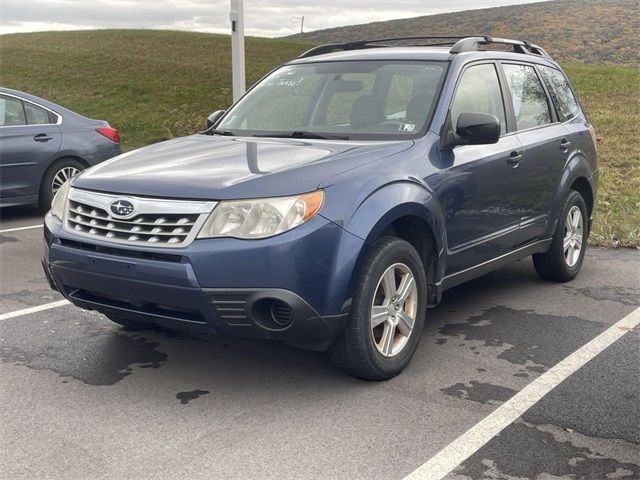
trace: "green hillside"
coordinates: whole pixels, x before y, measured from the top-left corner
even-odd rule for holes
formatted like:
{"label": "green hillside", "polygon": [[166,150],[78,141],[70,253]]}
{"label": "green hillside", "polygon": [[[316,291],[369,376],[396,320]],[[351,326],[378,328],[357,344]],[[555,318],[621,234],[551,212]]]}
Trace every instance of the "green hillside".
{"label": "green hillside", "polygon": [[425,16],[321,30],[289,37],[321,42],[422,35],[464,35],[483,34],[528,40],[541,45],[556,58],[566,61],[576,61],[588,63],[609,63],[635,65],[640,64],[640,55],[637,45],[640,29],[640,5],[637,0],[557,0],[521,5],[515,5]]}
{"label": "green hillside", "polygon": [[[19,34],[0,36],[0,85],[40,95],[89,117],[105,119],[120,130],[125,150],[166,139],[193,133],[201,129],[208,113],[231,104],[230,37],[209,34],[159,31],[102,30],[98,31]],[[637,68],[572,64],[564,65],[598,134],[602,180],[592,243],[607,245],[640,246],[640,154],[637,139],[640,105],[640,72]],[[310,44],[282,39],[247,38],[247,76],[250,84],[280,63],[309,48]]]}

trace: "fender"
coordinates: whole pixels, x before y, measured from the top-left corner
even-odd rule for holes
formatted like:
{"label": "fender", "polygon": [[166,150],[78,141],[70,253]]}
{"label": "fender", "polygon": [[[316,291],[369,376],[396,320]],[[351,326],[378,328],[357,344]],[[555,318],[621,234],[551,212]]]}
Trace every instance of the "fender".
{"label": "fender", "polygon": [[557,226],[561,212],[560,211],[572,185],[578,178],[584,178],[589,182],[592,192],[595,198],[595,192],[594,177],[597,171],[593,172],[586,157],[578,150],[568,159],[564,169],[563,174],[557,188],[553,199],[549,219],[551,220],[547,224],[547,230],[544,237],[549,238],[553,236]]}
{"label": "fender", "polygon": [[[361,202],[350,217],[345,220],[344,229],[365,241],[363,245],[355,265],[355,272],[360,268],[372,245],[393,222],[403,217],[416,217],[424,221],[433,236],[436,251],[435,268],[429,274],[429,284],[434,287],[437,299],[439,299],[441,279],[444,275],[446,244],[445,221],[444,213],[434,193],[422,184],[411,180],[400,180],[383,186],[375,191]],[[348,294],[352,296],[355,284],[351,283]],[[355,281],[358,275],[353,275]]]}

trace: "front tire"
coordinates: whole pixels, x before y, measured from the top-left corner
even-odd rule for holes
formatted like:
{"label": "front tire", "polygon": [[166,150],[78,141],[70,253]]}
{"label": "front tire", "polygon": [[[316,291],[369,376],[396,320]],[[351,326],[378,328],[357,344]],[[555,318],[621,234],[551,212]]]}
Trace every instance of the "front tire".
{"label": "front tire", "polygon": [[418,345],[425,321],[427,294],[426,274],[420,256],[412,245],[405,241],[394,237],[386,237],[379,240],[372,248],[361,270],[345,330],[336,340],[329,350],[330,357],[336,366],[350,375],[367,380],[387,380],[400,373],[410,361]]}
{"label": "front tire", "polygon": [[584,200],[580,193],[572,190],[567,197],[549,251],[545,253],[533,255],[533,261],[536,272],[543,279],[552,281],[565,282],[573,280],[580,271],[586,250],[588,234],[588,211]]}

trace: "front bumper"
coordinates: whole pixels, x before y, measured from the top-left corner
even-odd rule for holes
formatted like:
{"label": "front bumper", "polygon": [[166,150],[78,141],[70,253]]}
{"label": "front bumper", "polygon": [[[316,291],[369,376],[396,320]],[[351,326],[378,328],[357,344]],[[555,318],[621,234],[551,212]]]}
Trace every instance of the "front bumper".
{"label": "front bumper", "polygon": [[55,217],[47,215],[45,222],[45,249],[43,267],[51,285],[75,305],[87,309],[173,327],[203,325],[230,336],[276,339],[299,344],[328,341],[336,337],[344,328],[349,306],[348,291],[351,275],[362,241],[334,224],[319,216],[298,228],[277,237],[256,241],[229,239],[197,240],[187,247],[178,249],[125,247],[100,241],[92,241],[65,231]]}

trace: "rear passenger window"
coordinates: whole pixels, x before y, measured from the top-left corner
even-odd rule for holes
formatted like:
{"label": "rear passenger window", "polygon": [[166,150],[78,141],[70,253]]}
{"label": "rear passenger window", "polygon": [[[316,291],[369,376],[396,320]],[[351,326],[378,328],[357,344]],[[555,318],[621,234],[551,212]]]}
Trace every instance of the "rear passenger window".
{"label": "rear passenger window", "polygon": [[540,66],[540,69],[555,104],[561,121],[563,122],[569,120],[574,117],[579,113],[580,109],[579,105],[574,95],[566,78],[560,71],[553,68]]}
{"label": "rear passenger window", "polygon": [[16,98],[4,96],[0,96],[0,126],[18,126],[26,124],[25,115],[22,102]]}
{"label": "rear passenger window", "polygon": [[24,102],[24,108],[26,115],[27,123],[30,125],[36,125],[49,124],[50,122],[48,112],[44,109],[34,105],[28,102]]}
{"label": "rear passenger window", "polygon": [[551,116],[547,96],[534,68],[527,65],[503,64],[503,67],[512,99],[516,122],[517,130],[523,130],[551,123]]}
{"label": "rear passenger window", "polygon": [[499,120],[501,128],[501,133],[505,133],[505,111],[498,78],[497,72],[493,64],[483,64],[470,67],[464,71],[457,88],[451,108],[451,116],[454,128],[457,124],[458,119],[461,113],[485,113],[495,115]]}

